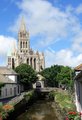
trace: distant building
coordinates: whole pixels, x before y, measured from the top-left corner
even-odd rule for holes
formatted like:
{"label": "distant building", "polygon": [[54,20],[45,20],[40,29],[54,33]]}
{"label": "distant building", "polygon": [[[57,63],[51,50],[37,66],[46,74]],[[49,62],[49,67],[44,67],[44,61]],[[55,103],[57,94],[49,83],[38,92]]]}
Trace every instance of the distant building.
{"label": "distant building", "polygon": [[13,70],[9,68],[5,67],[0,67],[0,83],[4,83],[4,85],[1,89],[1,94],[0,99],[8,98],[13,97],[20,94],[21,92],[21,84],[20,86],[17,82],[17,73]]}
{"label": "distant building", "polygon": [[26,27],[24,20],[24,19],[23,17],[21,23],[20,28],[18,34],[18,43],[17,48],[18,46],[17,51],[15,46],[14,45],[14,50],[13,50],[11,55],[9,56],[8,57],[8,67],[13,69],[14,68],[21,64],[21,63],[25,63],[29,65],[35,70],[38,72],[42,70],[42,68],[43,70],[45,66],[45,62],[44,53],[41,53],[37,52],[39,51],[35,52],[30,48],[30,43],[29,32],[27,32]]}

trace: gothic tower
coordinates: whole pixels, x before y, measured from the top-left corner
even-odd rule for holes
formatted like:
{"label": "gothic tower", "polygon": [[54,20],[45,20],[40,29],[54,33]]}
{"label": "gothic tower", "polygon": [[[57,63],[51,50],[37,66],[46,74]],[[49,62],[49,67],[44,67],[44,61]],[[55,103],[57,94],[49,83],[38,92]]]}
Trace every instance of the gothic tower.
{"label": "gothic tower", "polygon": [[26,27],[25,22],[23,16],[22,18],[19,31],[18,33],[18,37],[17,50],[14,44],[14,48],[11,55],[8,55],[8,66],[9,68],[13,68],[13,69],[23,63],[30,65],[32,68],[38,72],[45,68],[45,61],[44,54],[37,51],[38,52],[33,51],[30,47],[30,44],[29,33],[26,29]]}
{"label": "gothic tower", "polygon": [[18,35],[18,49],[19,53],[29,53],[30,47],[29,34],[29,32],[27,32],[25,22],[23,16],[21,22],[21,23]]}

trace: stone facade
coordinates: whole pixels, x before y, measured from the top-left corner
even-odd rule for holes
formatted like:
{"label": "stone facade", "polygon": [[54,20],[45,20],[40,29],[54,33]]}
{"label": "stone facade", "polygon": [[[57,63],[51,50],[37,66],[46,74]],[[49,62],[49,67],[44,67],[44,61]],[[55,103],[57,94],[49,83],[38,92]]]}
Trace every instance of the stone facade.
{"label": "stone facade", "polygon": [[18,43],[17,48],[18,46],[17,51],[15,46],[14,44],[14,49],[11,55],[9,56],[8,57],[8,67],[10,68],[14,68],[23,63],[25,63],[29,65],[35,70],[38,72],[45,68],[45,62],[44,53],[41,53],[37,52],[39,51],[35,52],[30,48],[30,45],[29,32],[27,32],[26,27],[24,20],[24,19],[23,17],[21,23],[20,28],[18,34]]}

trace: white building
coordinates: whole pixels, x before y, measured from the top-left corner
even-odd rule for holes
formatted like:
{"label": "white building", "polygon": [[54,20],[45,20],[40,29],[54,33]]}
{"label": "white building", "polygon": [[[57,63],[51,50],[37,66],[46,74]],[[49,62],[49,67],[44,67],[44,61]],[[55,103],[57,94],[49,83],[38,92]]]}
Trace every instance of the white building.
{"label": "white building", "polygon": [[0,99],[8,98],[13,97],[20,94],[21,90],[21,86],[17,83],[17,73],[13,70],[6,67],[0,67],[0,83],[4,83],[4,85],[1,89],[1,94]]}
{"label": "white building", "polygon": [[29,65],[35,70],[38,72],[45,68],[45,62],[44,53],[41,53],[37,51],[35,53],[30,47],[30,42],[29,33],[26,29],[26,25],[25,24],[24,19],[23,17],[21,23],[20,28],[18,34],[18,39],[17,50],[14,44],[14,46],[13,50],[11,54],[11,55],[8,56],[8,67],[13,69],[14,68],[18,66],[23,63],[25,63]]}

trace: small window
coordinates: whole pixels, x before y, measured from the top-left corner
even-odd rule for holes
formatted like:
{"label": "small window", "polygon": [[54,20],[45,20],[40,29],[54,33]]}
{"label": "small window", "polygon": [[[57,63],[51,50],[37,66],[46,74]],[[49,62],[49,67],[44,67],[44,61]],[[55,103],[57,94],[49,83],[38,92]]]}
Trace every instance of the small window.
{"label": "small window", "polygon": [[5,96],[7,96],[7,87],[5,90]]}
{"label": "small window", "polygon": [[12,88],[10,88],[10,95],[12,95]]}

